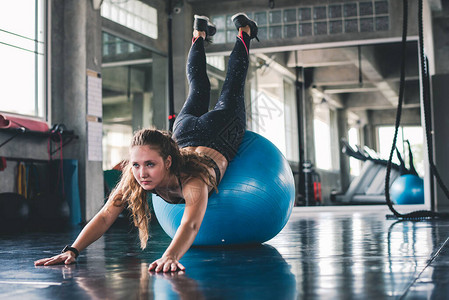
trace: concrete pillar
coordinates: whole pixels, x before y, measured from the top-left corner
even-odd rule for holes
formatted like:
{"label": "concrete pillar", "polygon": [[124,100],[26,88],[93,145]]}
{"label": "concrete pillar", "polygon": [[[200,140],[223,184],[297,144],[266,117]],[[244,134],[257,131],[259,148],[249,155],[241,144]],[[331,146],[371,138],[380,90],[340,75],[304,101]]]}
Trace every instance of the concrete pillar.
{"label": "concrete pillar", "polygon": [[[340,112],[331,108],[329,109],[330,117],[330,137],[331,157],[332,169],[337,170],[341,168],[339,162],[341,149],[340,144],[340,135],[343,134],[343,136],[348,129],[340,128],[340,123],[342,122],[346,123],[346,121],[339,120],[340,116]],[[341,132],[339,130],[346,130]]]}
{"label": "concrete pillar", "polygon": [[341,191],[346,191],[349,186],[350,182],[350,172],[349,157],[341,151],[342,147],[341,142],[341,138],[348,139],[348,122],[347,124],[348,117],[346,109],[337,109],[337,117],[338,139],[338,146],[339,144],[338,152],[340,176]]}
{"label": "concrete pillar", "polygon": [[132,99],[132,128],[133,132],[141,129],[150,127],[152,125],[153,113],[151,105],[151,98],[150,93],[146,92],[137,92],[133,94]]}
{"label": "concrete pillar", "polygon": [[63,51],[62,55],[64,64],[62,72],[63,82],[63,110],[64,122],[69,129],[72,129],[79,138],[64,149],[64,153],[67,158],[77,159],[79,166],[79,185],[81,206],[84,220],[86,217],[87,194],[86,179],[86,167],[87,155],[85,146],[87,142],[86,133],[86,123],[85,119],[86,115],[86,25],[87,19],[86,12],[87,1],[68,0],[70,1],[64,1],[63,14]]}
{"label": "concrete pillar", "polygon": [[168,112],[168,100],[167,81],[168,76],[167,71],[167,58],[160,55],[156,53],[153,54],[152,80],[153,86],[152,109],[155,113],[153,115],[153,124],[159,129],[168,129],[168,118],[167,120]]}
{"label": "concrete pillar", "polygon": [[[449,186],[449,156],[447,155],[449,152],[449,144],[448,140],[449,130],[449,119],[447,115],[449,111],[449,103],[448,99],[449,93],[449,88],[448,84],[449,80],[449,73],[443,74],[434,75],[432,79],[433,91],[433,103],[434,107],[433,114],[434,148],[434,161],[440,175],[446,186]],[[436,207],[438,211],[449,211],[449,200],[445,195],[442,189],[438,185],[435,179],[436,197]]]}
{"label": "concrete pillar", "polygon": [[370,125],[373,124],[372,111],[368,110],[366,113],[367,120],[366,124],[363,129],[364,143],[364,145],[377,151],[375,127],[376,126]]}
{"label": "concrete pillar", "polygon": [[192,39],[193,23],[191,6],[184,1],[185,4],[183,5],[178,13],[173,13],[173,21],[172,26],[173,36],[173,64],[174,72],[173,76],[174,84],[174,90],[175,112],[179,113],[185,101],[186,95],[188,94],[188,90],[185,67],[191,39]]}
{"label": "concrete pillar", "polygon": [[314,106],[313,101],[313,97],[310,89],[305,89],[304,109],[303,107],[304,112],[304,116],[305,120],[304,119],[305,128],[304,133],[305,131],[304,142],[304,160],[309,160],[315,165],[316,162],[315,157],[314,129],[314,115],[313,110]]}
{"label": "concrete pillar", "polygon": [[87,69],[99,72],[101,68],[101,20],[100,11],[94,11],[90,1],[66,0],[63,4],[63,50],[62,54],[63,68],[60,74],[53,74],[53,76],[63,76],[63,84],[62,98],[63,102],[63,122],[80,137],[64,149],[65,157],[78,160],[79,166],[79,187],[83,219],[87,221],[91,219],[101,207],[104,201],[103,176],[101,161],[89,161],[87,155],[87,121],[86,116],[87,108],[86,87]]}
{"label": "concrete pillar", "polygon": [[[447,33],[449,30],[449,3],[441,0],[442,6],[441,10],[432,12],[433,45],[435,66],[435,74],[431,77],[432,90],[433,112],[434,148],[434,158],[435,164],[441,176],[444,183],[449,187],[449,158],[447,154],[449,151],[449,144],[447,138],[449,134],[449,120],[447,116],[449,109],[448,94],[449,96],[449,37]],[[449,211],[449,200],[444,194],[435,181],[436,197],[436,209],[439,211]],[[426,43],[424,45],[427,53]]]}
{"label": "concrete pillar", "polygon": [[137,92],[133,94],[132,115],[132,126],[133,132],[138,130],[141,129],[143,123],[144,113],[145,115],[144,108],[143,93],[139,92]]}
{"label": "concrete pillar", "polygon": [[150,92],[144,92],[143,95],[142,112],[143,110],[142,128],[146,128],[150,127],[153,123],[153,119],[152,100],[152,93]]}
{"label": "concrete pillar", "polygon": [[[86,2],[86,13],[87,17],[86,28],[86,69],[101,73],[102,55],[102,20],[100,10],[94,10],[91,0]],[[103,174],[102,161],[92,161],[86,160],[86,167],[85,171],[86,181],[86,220],[90,220],[100,209],[104,203],[104,178]]]}

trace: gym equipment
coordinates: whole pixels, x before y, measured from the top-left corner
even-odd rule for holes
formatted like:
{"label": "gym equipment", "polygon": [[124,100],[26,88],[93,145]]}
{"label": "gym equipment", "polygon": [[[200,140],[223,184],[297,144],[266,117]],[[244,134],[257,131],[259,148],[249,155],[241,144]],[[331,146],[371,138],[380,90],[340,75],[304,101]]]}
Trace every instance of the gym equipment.
{"label": "gym equipment", "polygon": [[81,205],[79,192],[78,175],[78,160],[64,159],[62,163],[63,163],[63,173],[64,189],[65,199],[70,209],[70,223],[72,226],[76,226],[82,223],[81,209]]}
{"label": "gym equipment", "polygon": [[24,196],[17,193],[5,192],[7,193],[0,193],[0,233],[7,233],[19,231],[25,228],[29,213],[29,207],[26,200]]}
{"label": "gym equipment", "polygon": [[2,129],[15,128],[13,129],[24,128],[27,130],[42,132],[46,132],[49,130],[48,126],[46,122],[42,121],[35,120],[30,118],[1,113],[0,116],[0,128]]}
{"label": "gym equipment", "polygon": [[[292,171],[287,161],[280,151],[267,139],[253,132],[247,131],[240,146],[236,156],[230,163],[222,180],[218,187],[218,193],[214,193],[209,197],[207,209],[201,226],[193,245],[221,245],[262,243],[276,236],[286,224],[291,214],[295,197],[295,185]],[[160,197],[153,195],[153,206],[157,219],[164,230],[172,239],[180,224],[186,204],[169,204]]]}
{"label": "gym equipment", "polygon": [[390,196],[394,203],[399,205],[404,204],[424,204],[424,184],[423,179],[414,175],[408,174],[399,177],[394,181],[390,188]]}
{"label": "gym equipment", "polygon": [[[385,180],[385,194],[386,202],[393,215],[387,215],[388,219],[410,220],[417,221],[425,219],[449,219],[449,213],[436,212],[434,209],[434,199],[431,192],[431,210],[419,210],[404,214],[399,212],[394,208],[393,203],[390,198],[390,192],[389,190],[391,163],[393,153],[396,143],[401,117],[405,86],[405,60],[407,33],[408,15],[408,4],[407,0],[403,0],[403,14],[402,47],[402,56],[400,76],[400,81],[398,103],[396,114],[395,129],[390,155],[387,166],[387,170]],[[424,125],[426,137],[428,159],[430,168],[429,170],[433,180],[434,177],[446,196],[449,200],[449,190],[443,181],[434,162],[433,151],[432,125],[430,109],[431,105],[430,90],[430,76],[428,70],[428,62],[424,53],[424,40],[423,17],[423,0],[418,0],[418,21],[420,68],[423,79],[421,83],[423,99],[424,117]]]}
{"label": "gym equipment", "polygon": [[[346,140],[342,140],[342,152],[348,155],[364,162],[364,163],[359,175],[353,179],[345,193],[337,193],[333,192],[331,195],[331,201],[342,204],[385,204],[385,195],[384,197],[386,167],[387,161],[379,158],[377,153],[373,150],[367,147],[357,147],[357,150],[353,149]],[[401,175],[400,170],[400,166],[396,164],[392,164],[392,169],[391,176],[393,180]]]}
{"label": "gym equipment", "polygon": [[397,177],[393,182],[390,187],[390,194],[391,198],[395,204],[424,204],[424,184],[423,179],[420,178],[414,166],[413,160],[413,156],[410,145],[410,142],[407,140],[404,142],[407,143],[409,151],[409,160],[410,168],[408,169],[406,168],[404,160],[402,158],[400,153],[396,147],[396,151],[398,158],[400,162],[400,177]]}

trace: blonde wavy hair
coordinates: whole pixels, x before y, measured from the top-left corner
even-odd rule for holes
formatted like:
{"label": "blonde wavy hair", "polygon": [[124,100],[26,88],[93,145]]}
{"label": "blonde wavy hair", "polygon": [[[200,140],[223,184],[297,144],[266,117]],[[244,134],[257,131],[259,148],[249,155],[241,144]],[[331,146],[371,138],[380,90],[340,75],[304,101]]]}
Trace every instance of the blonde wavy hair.
{"label": "blonde wavy hair", "polygon": [[[196,152],[187,151],[179,148],[177,144],[172,138],[170,132],[154,129],[143,129],[136,132],[133,137],[130,148],[137,146],[148,146],[152,149],[157,150],[164,161],[171,155],[172,162],[168,172],[182,179],[190,177],[201,179],[207,185],[217,190],[217,184],[215,179],[208,170],[208,167],[213,167],[211,161],[203,155]],[[148,191],[144,190],[136,180],[132,172],[132,163],[126,160],[122,165],[123,169],[121,179],[110,195],[108,202],[116,206],[126,206],[131,212],[133,223],[138,228],[141,249],[145,249],[149,238],[149,229],[150,213],[147,199],[148,197]]]}

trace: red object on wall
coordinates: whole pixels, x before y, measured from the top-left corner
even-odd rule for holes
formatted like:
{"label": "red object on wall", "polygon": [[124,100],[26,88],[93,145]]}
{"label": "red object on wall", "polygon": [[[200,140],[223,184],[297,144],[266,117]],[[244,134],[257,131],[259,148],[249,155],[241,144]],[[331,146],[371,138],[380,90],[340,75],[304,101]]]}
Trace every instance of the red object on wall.
{"label": "red object on wall", "polygon": [[0,157],[0,171],[2,171],[6,169],[7,165],[6,158],[4,157]]}
{"label": "red object on wall", "polygon": [[22,127],[28,130],[34,131],[47,132],[49,131],[49,128],[46,122],[25,117],[6,114],[2,113],[1,115],[0,113],[0,128],[22,128]]}

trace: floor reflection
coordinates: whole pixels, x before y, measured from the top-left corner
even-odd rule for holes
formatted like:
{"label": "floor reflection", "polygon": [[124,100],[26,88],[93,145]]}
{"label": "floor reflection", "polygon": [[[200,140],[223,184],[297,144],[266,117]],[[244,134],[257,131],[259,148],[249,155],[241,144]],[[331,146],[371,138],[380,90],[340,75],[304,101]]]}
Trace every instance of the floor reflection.
{"label": "floor reflection", "polygon": [[[185,260],[188,272],[168,273],[160,273],[148,272],[148,263],[137,257],[123,257],[120,263],[116,263],[112,260],[90,264],[79,263],[78,265],[42,267],[37,268],[60,272],[63,287],[70,288],[71,297],[82,299],[180,299],[296,299],[296,281],[289,266],[276,249],[268,245],[261,245],[241,248],[196,248],[191,250]],[[52,289],[40,295],[52,297]]]}
{"label": "floor reflection", "polygon": [[[75,280],[76,284],[81,288],[90,299],[98,300],[103,299],[148,299],[152,298],[152,288],[147,263],[138,259],[130,261],[126,264],[121,266],[108,266],[103,270],[95,270],[100,274],[107,274],[110,276],[92,276],[92,271],[84,272],[79,272]],[[114,268],[113,272],[107,272],[111,267]]]}
{"label": "floor reflection", "polygon": [[64,244],[76,237],[77,231],[61,233],[28,233],[0,236],[0,299],[191,299],[389,299],[393,298],[416,299],[428,298],[437,299],[446,299],[448,294],[449,268],[449,221],[397,222],[386,219],[384,213],[336,213],[324,212],[306,213],[297,211],[282,232],[266,244],[255,246],[220,248],[191,248],[181,260],[187,271],[171,274],[148,273],[148,264],[161,256],[170,242],[170,238],[156,225],[152,225],[150,242],[147,250],[140,251],[136,233],[126,226],[116,226],[102,238],[82,253],[77,264],[68,266],[34,267],[33,260],[58,253]]}
{"label": "floor reflection", "polygon": [[[186,268],[186,275],[170,276],[158,274],[154,274],[156,280],[154,287],[156,300],[160,296],[174,295],[184,299],[209,299],[213,298],[224,299],[296,299],[296,281],[290,267],[276,249],[269,245],[258,245],[258,246],[226,248],[194,248],[189,251],[184,259],[184,264]],[[188,298],[193,296],[196,298]]]}
{"label": "floor reflection", "polygon": [[402,222],[386,221],[385,214],[373,213],[326,213],[322,212],[299,215],[291,220],[283,231],[269,243],[278,249],[292,267],[292,271],[296,278],[297,284],[297,293],[300,298],[315,299],[363,299],[369,297],[389,298],[404,295],[416,279],[426,267],[429,259],[438,248],[442,247],[442,243],[449,235],[449,222],[440,220],[435,222]]}

